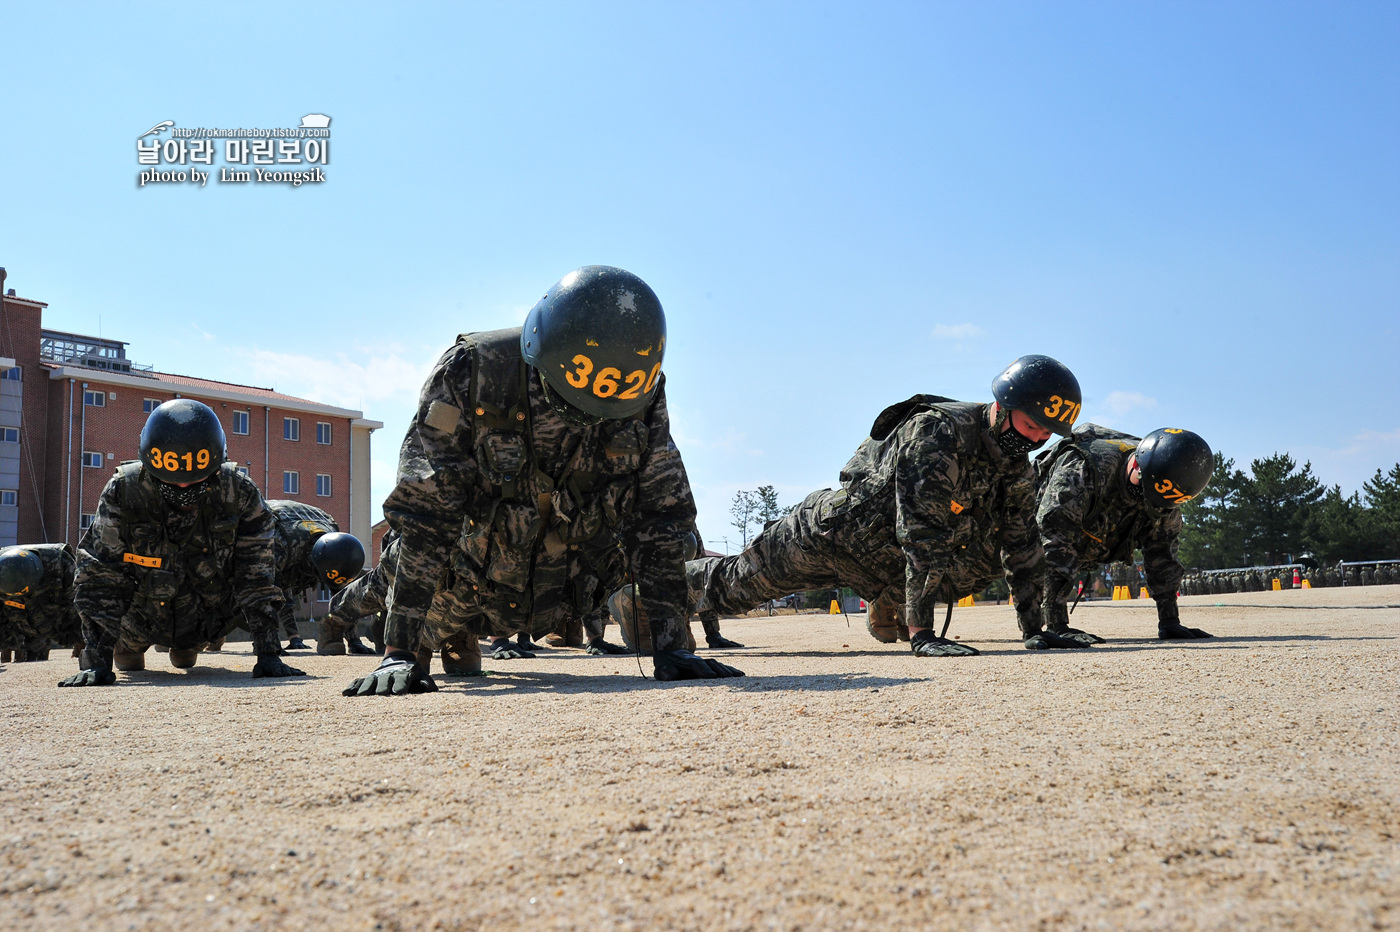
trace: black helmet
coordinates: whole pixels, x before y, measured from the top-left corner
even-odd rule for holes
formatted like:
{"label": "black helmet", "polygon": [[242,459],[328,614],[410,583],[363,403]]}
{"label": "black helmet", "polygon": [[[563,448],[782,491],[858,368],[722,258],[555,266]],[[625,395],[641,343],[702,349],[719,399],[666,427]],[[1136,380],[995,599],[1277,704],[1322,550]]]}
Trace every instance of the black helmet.
{"label": "black helmet", "polygon": [[0,593],[7,595],[16,595],[23,594],[39,584],[43,574],[43,565],[38,555],[32,551],[21,547],[10,547],[0,552]]}
{"label": "black helmet", "polygon": [[608,266],[587,266],[571,272],[554,285],[528,314],[521,335],[521,351],[526,362],[540,371],[549,387],[570,405],[595,418],[625,418],[644,410],[654,398],[666,342],[666,324],[663,308],[650,286],[628,271]]}
{"label": "black helmet", "polygon": [[1175,507],[1192,499],[1204,489],[1212,477],[1214,466],[1213,454],[1207,443],[1198,435],[1188,430],[1169,428],[1152,431],[1136,447],[1136,456],[1141,475],[1140,481],[1146,501],[1159,508]]}
{"label": "black helmet", "polygon": [[1018,358],[992,382],[993,396],[1002,408],[1020,411],[1044,429],[1063,436],[1069,436],[1082,407],[1082,397],[1078,381],[1071,371],[1056,359],[1042,355],[1028,355]]}
{"label": "black helmet", "polygon": [[311,561],[319,578],[336,588],[346,585],[362,571],[365,561],[365,551],[359,540],[352,534],[341,532],[328,532],[316,539],[311,552]]}
{"label": "black helmet", "polygon": [[226,457],[226,437],[214,410],[194,399],[180,398],[163,403],[152,411],[140,435],[140,461],[155,477],[167,483],[183,484],[200,482],[216,472]]}

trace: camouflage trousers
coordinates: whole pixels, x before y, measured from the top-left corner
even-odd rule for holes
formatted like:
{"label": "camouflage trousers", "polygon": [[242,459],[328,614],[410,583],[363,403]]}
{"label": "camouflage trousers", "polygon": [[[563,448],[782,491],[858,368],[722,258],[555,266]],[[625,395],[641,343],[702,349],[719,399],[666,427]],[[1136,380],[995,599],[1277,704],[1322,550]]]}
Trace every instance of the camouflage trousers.
{"label": "camouflage trousers", "polygon": [[859,555],[850,552],[842,545],[857,536],[838,526],[822,526],[819,519],[827,502],[836,492],[824,490],[809,495],[797,508],[759,534],[744,552],[734,556],[691,561],[687,566],[687,579],[693,611],[713,611],[723,615],[740,615],[771,600],[797,592],[823,588],[850,587],[868,601],[876,601],[889,587],[896,587],[903,602],[905,565],[903,556],[897,547],[881,548],[876,552]]}
{"label": "camouflage trousers", "polygon": [[[173,627],[145,612],[138,606],[134,606],[123,616],[116,639],[116,650],[140,652],[151,645],[179,649],[204,649],[209,643],[226,638],[237,628],[243,626],[242,614],[226,609],[215,612],[200,607],[183,616],[177,616],[177,622]],[[274,628],[272,635],[275,640],[277,634]]]}
{"label": "camouflage trousers", "polygon": [[[492,623],[476,603],[472,593],[464,587],[440,588],[433,598],[421,634],[421,647],[436,649],[445,641],[458,634],[509,636],[524,630],[536,636],[564,628],[569,622],[578,619],[589,638],[602,636],[608,618],[604,601],[609,590],[601,576],[580,561],[572,561],[570,577],[561,582],[566,594],[546,612],[537,613],[528,628],[512,627],[508,630]],[[333,598],[322,629],[326,637],[344,637],[361,617],[384,612],[396,565],[397,547],[391,545],[382,556],[379,564],[350,583]],[[607,573],[614,586],[620,585],[620,570]]]}

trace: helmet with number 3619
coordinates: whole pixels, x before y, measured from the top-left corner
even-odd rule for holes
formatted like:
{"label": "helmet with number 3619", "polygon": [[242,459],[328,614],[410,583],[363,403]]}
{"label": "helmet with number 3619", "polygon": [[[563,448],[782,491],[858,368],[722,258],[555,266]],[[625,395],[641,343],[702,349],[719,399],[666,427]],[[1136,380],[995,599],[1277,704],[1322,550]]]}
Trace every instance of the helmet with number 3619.
{"label": "helmet with number 3619", "polygon": [[205,404],[192,399],[180,398],[163,403],[152,411],[141,433],[139,455],[141,461],[154,477],[164,482],[183,485],[200,482],[216,472],[226,457],[226,436],[215,412]]}
{"label": "helmet with number 3619", "polygon": [[564,276],[530,311],[521,332],[521,352],[526,362],[540,371],[549,389],[570,406],[594,418],[626,418],[641,412],[651,404],[659,384],[666,339],[665,315],[658,298],[646,283],[630,272],[610,266],[585,266]]}

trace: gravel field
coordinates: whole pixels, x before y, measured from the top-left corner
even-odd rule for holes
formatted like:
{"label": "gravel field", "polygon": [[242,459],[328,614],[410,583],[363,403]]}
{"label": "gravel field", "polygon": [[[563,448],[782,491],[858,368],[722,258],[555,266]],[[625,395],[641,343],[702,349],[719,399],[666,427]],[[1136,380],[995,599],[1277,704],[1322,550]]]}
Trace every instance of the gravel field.
{"label": "gravel field", "polygon": [[116,688],[55,689],[75,660],[4,666],[4,826],[0,833],[0,928],[166,929],[671,928],[764,929],[1385,929],[1400,926],[1400,586],[1185,597],[1182,621],[1217,634],[1213,641],[1158,643],[1152,602],[1082,603],[1073,621],[1113,640],[1089,651],[1023,651],[1008,606],[956,610],[952,632],[983,651],[982,657],[921,659],[867,635],[863,615],[731,619],[724,633],[751,646],[725,654],[748,678],[685,686],[642,681],[635,660],[553,649],[532,660],[490,662],[488,678],[439,679],[439,694],[392,699],[344,699],[339,690],[373,663],[361,657],[297,657],[310,676],[294,681],[251,680],[248,652],[205,655],[193,671],[175,671],[153,651],[147,673],[121,674]]}

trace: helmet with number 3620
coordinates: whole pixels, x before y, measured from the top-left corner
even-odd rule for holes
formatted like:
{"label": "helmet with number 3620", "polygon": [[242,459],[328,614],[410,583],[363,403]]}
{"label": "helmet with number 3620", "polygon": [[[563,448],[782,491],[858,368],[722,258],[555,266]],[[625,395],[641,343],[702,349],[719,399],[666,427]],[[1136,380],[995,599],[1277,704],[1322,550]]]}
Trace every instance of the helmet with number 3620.
{"label": "helmet with number 3620", "polygon": [[151,412],[140,436],[140,460],[156,479],[169,483],[183,485],[201,482],[217,471],[226,457],[226,436],[215,412],[205,404],[191,399],[182,398],[165,402]]}
{"label": "helmet with number 3620", "polygon": [[630,272],[610,266],[585,266],[564,276],[530,311],[522,328],[521,349],[524,360],[540,372],[549,390],[567,405],[593,418],[626,418],[641,412],[651,404],[659,384],[666,339],[665,315],[658,298],[646,283]]}

